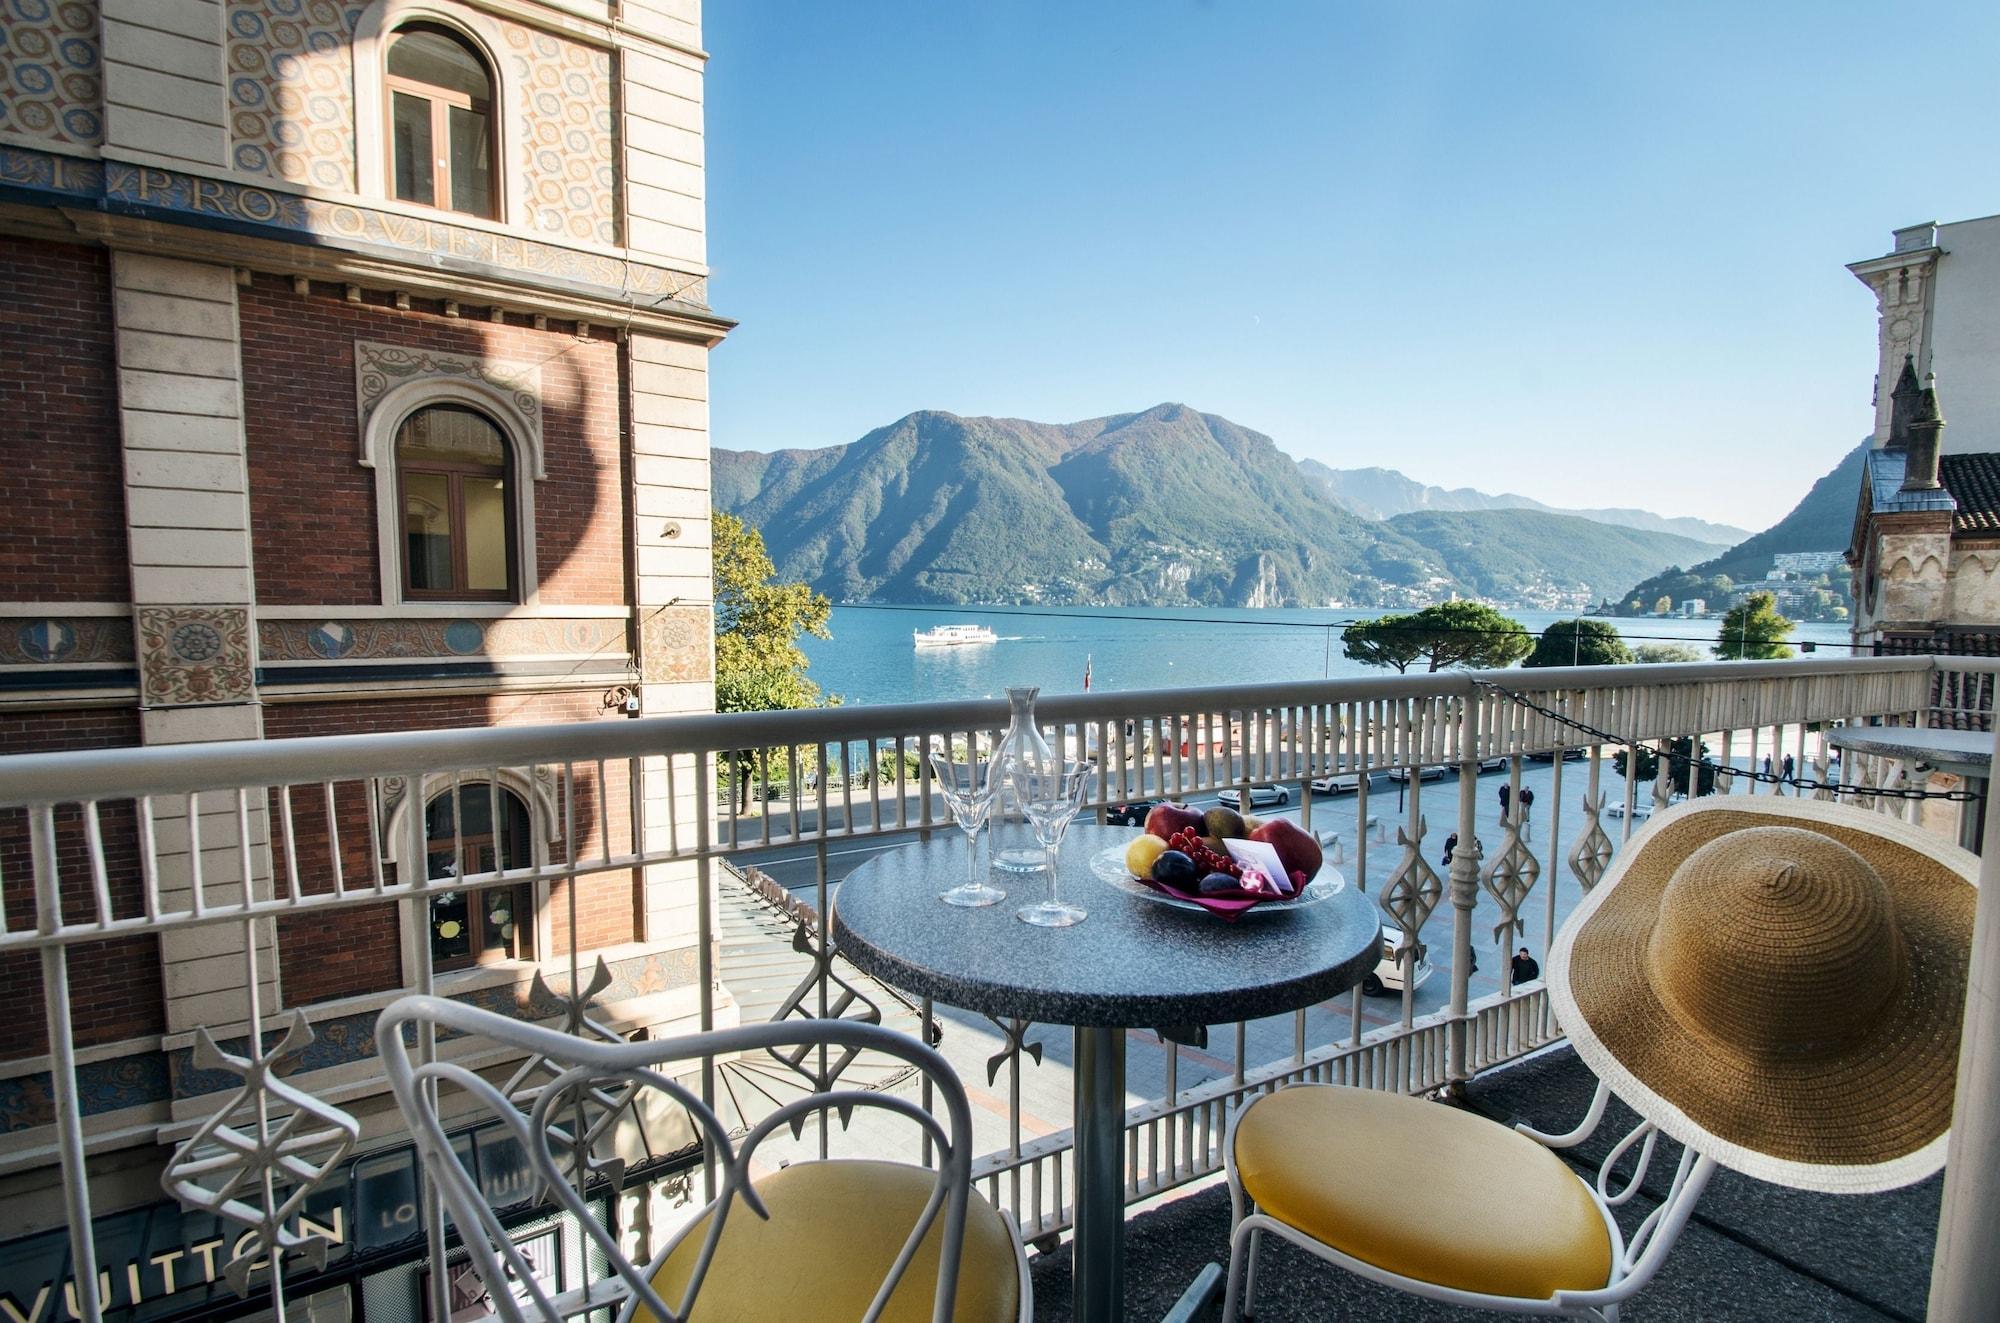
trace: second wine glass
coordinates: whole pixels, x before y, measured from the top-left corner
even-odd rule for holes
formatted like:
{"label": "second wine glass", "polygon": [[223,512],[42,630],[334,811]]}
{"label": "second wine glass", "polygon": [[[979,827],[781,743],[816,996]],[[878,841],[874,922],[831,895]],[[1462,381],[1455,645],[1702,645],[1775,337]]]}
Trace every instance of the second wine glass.
{"label": "second wine glass", "polygon": [[1057,867],[1060,844],[1068,826],[1082,807],[1094,768],[1090,763],[1053,758],[1028,760],[1017,765],[1012,772],[1015,793],[1045,853],[1050,888],[1049,899],[1017,910],[1018,919],[1037,926],[1062,927],[1082,922],[1088,915],[1082,907],[1061,900]]}
{"label": "second wine glass", "polygon": [[970,750],[961,765],[950,751],[934,751],[928,756],[933,780],[960,828],[965,832],[967,849],[967,881],[939,895],[946,904],[962,907],[992,906],[1005,898],[1005,893],[981,880],[977,862],[977,838],[993,807],[998,784],[990,764],[982,766]]}

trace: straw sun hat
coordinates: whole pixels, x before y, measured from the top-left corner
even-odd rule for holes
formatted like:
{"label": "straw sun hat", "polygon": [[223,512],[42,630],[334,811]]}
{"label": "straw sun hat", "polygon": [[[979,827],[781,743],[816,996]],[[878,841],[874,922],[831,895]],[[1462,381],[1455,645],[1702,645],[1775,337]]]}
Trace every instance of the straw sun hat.
{"label": "straw sun hat", "polygon": [[1843,1194],[1893,1189],[1941,1169],[1952,1110],[1973,918],[1977,859],[1909,824],[1836,804],[1781,798],[1698,800],[1658,814],[1625,844],[1600,883],[1567,920],[1550,953],[1548,983],[1557,1014],[1580,1056],[1618,1096],[1669,1135],[1746,1174],[1788,1186]]}

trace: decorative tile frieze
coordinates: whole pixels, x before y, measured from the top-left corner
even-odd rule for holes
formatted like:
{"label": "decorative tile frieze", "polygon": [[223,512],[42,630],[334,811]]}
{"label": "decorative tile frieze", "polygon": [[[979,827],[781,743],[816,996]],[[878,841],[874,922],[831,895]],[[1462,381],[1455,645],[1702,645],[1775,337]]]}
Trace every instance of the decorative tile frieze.
{"label": "decorative tile frieze", "polygon": [[126,618],[100,617],[53,617],[38,619],[13,619],[0,622],[0,665],[62,666],[101,663],[130,663],[135,660],[132,622]]}
{"label": "decorative tile frieze", "polygon": [[627,665],[630,653],[626,621],[606,618],[525,618],[493,620],[414,618],[347,618],[332,616],[324,620],[262,619],[258,622],[259,656],[264,664],[421,659],[540,657],[593,657],[613,666]]}
{"label": "decorative tile frieze", "polygon": [[247,609],[231,607],[136,607],[142,702],[148,706],[200,705],[245,702],[253,698],[252,665]]}
{"label": "decorative tile frieze", "polygon": [[80,146],[99,146],[102,142],[102,102],[101,59],[96,4],[80,0],[0,0],[0,132]]}
{"label": "decorative tile frieze", "polygon": [[352,40],[365,6],[348,0],[230,0],[225,28],[232,164],[239,171],[348,192],[355,190]]}
{"label": "decorative tile frieze", "polygon": [[[86,1117],[169,1101],[170,1082],[167,1056],[154,1050],[127,1056],[79,1063],[76,1072],[80,1114]],[[39,1071],[0,1080],[0,1133],[13,1133],[55,1123],[56,1113],[52,1079],[47,1071]]]}
{"label": "decorative tile frieze", "polygon": [[499,24],[505,40],[509,76],[519,92],[524,121],[517,136],[529,227],[542,233],[613,246],[618,239],[613,203],[616,193],[610,51],[505,20]]}
{"label": "decorative tile frieze", "polygon": [[112,212],[256,233],[280,240],[301,236],[318,245],[361,251],[384,248],[422,255],[426,264],[483,268],[519,282],[577,286],[603,296],[655,306],[671,302],[699,309],[707,307],[706,277],[514,235],[456,225],[433,217],[415,216],[191,175],[158,167],[79,160],[13,146],[0,146],[0,184],[109,205]]}
{"label": "decorative tile frieze", "polygon": [[654,609],[642,623],[640,670],[644,681],[668,683],[709,681],[713,678],[712,614],[706,606],[668,606]]}

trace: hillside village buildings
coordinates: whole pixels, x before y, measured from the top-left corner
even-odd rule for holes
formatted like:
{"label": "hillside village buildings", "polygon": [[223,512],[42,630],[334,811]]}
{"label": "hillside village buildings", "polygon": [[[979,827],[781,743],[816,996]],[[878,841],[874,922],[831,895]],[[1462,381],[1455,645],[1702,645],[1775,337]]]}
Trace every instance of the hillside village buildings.
{"label": "hillside village buildings", "polygon": [[[699,0],[51,0],[7,6],[0,55],[0,297],[13,333],[0,366],[0,747],[5,753],[566,721],[713,709],[706,358],[732,324],[707,305]],[[571,948],[611,971],[604,1012],[635,1033],[690,1025],[697,961],[692,875],[659,867],[592,879],[574,900],[562,881],[343,912],[342,923],[269,924],[266,1008],[305,1011],[317,1045],[292,1078],[364,1118],[360,1157],[408,1177],[366,1026],[426,957],[446,995],[537,1007],[542,959]],[[143,1298],[149,1320],[229,1301],[213,1244],[160,1193],[160,1165],[220,1096],[214,1071],[196,1068],[195,1032],[242,1033],[247,961],[196,931],[78,946],[70,965],[75,1036],[93,1087],[88,1116],[99,1243],[120,1305]],[[258,895],[289,874],[317,886],[338,839],[419,840],[431,877],[620,849],[689,810],[651,759],[637,777],[586,767],[566,784],[501,768],[483,782],[384,783],[378,804],[344,799],[299,833],[317,858],[244,851]],[[39,965],[26,955],[0,960],[0,1305],[27,1315],[64,1254]],[[15,920],[33,911],[28,833],[20,813],[0,814],[0,873]],[[186,887],[191,859],[186,811],[162,809],[158,885]],[[210,889],[246,881],[233,851],[203,860]],[[417,1318],[416,1286],[396,1277],[381,1318]],[[106,861],[114,895],[137,894],[134,858]]]}
{"label": "hillside village buildings", "polygon": [[1877,652],[2000,653],[2000,374],[1994,366],[2000,346],[2000,216],[1943,225],[1927,224],[1896,230],[1891,253],[1849,267],[1877,295],[1880,311],[1876,423],[1847,556],[1854,583],[1853,641]]}

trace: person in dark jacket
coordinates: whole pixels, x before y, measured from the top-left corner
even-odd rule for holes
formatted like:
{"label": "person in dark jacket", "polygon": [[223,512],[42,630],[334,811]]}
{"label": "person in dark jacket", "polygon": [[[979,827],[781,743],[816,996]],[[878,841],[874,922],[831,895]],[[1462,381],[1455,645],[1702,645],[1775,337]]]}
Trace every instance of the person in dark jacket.
{"label": "person in dark jacket", "polygon": [[1523,946],[1511,960],[1511,977],[1513,986],[1519,986],[1539,978],[1541,973],[1539,965],[1530,954],[1528,948]]}

